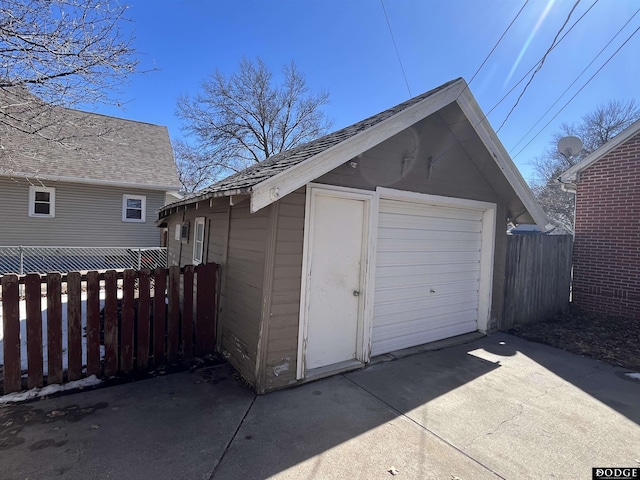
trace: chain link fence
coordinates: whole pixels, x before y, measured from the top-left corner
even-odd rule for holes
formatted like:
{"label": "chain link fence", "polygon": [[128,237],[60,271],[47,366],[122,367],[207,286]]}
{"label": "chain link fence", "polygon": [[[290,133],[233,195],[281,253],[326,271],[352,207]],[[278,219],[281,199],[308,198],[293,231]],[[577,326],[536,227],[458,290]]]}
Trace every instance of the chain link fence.
{"label": "chain link fence", "polygon": [[49,247],[27,246],[0,246],[0,275],[11,273],[22,275],[29,273],[38,273],[79,271],[119,269],[167,268],[167,253],[165,247]]}

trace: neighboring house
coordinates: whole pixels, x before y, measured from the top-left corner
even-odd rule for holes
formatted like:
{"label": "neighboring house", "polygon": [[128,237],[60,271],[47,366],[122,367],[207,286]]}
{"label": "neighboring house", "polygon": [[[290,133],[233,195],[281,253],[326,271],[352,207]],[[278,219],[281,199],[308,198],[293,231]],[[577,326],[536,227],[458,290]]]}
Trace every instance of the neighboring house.
{"label": "neighboring house", "polygon": [[11,129],[4,129],[0,137],[3,148],[0,152],[0,207],[2,222],[0,233],[0,246],[114,246],[135,247],[160,246],[161,236],[155,224],[157,210],[164,205],[167,192],[176,192],[180,187],[168,132],[166,127],[67,109],[54,110],[62,126],[59,130],[68,136],[61,142],[46,140],[37,134],[30,134]]}
{"label": "neighboring house", "polygon": [[640,319],[640,120],[639,120],[561,175],[558,180],[563,183],[565,189],[576,193],[575,237],[573,261],[572,304],[580,310],[606,314],[611,314]]}
{"label": "neighboring house", "polygon": [[218,329],[218,346],[233,365],[259,393],[361,366],[374,356],[464,333],[495,330],[502,309],[507,222],[546,224],[544,214],[462,79],[458,79],[353,125],[273,157],[160,210],[160,223],[169,229],[169,263],[182,265],[210,261],[222,263],[221,307]]}

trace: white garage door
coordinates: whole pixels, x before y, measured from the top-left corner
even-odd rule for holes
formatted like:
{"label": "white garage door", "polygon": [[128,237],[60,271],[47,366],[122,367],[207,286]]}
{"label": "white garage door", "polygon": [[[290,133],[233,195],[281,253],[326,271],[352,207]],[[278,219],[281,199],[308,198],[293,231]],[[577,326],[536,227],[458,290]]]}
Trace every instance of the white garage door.
{"label": "white garage door", "polygon": [[387,199],[380,199],[378,231],[374,312],[372,339],[372,355],[377,355],[477,330],[480,290],[484,210]]}

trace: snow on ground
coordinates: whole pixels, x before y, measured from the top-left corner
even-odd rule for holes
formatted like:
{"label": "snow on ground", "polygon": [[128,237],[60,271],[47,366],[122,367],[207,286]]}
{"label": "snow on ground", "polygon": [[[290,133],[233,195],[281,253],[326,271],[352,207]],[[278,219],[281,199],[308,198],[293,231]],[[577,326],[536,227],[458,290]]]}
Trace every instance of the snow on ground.
{"label": "snow on ground", "polygon": [[[21,351],[21,366],[22,370],[27,370],[27,351],[26,328],[26,301],[20,300],[20,329]],[[43,353],[43,366],[45,376],[48,372],[47,331],[47,300],[45,296],[41,299],[42,321]],[[68,346],[67,321],[67,295],[62,295],[62,334],[63,356],[63,367],[65,370],[68,366],[67,344]],[[85,326],[86,328],[86,299],[87,295],[84,291],[81,295],[82,304],[81,308],[82,312],[82,359],[83,365],[86,365],[86,360],[87,356]],[[4,363],[3,334],[2,308],[0,308],[0,365]],[[100,290],[100,310],[104,307],[105,292]],[[101,359],[104,355],[104,346],[101,345]]]}
{"label": "snow on ground", "polygon": [[94,375],[89,376],[89,377],[79,380],[69,382],[65,384],[54,384],[39,388],[35,388],[25,391],[16,393],[12,393],[0,396],[0,404],[26,401],[34,398],[47,396],[59,392],[92,386],[100,384],[103,381],[99,379]]}
{"label": "snow on ground", "polygon": [[626,373],[625,375],[631,378],[636,380],[640,380],[640,373],[635,373],[636,372],[632,373]]}

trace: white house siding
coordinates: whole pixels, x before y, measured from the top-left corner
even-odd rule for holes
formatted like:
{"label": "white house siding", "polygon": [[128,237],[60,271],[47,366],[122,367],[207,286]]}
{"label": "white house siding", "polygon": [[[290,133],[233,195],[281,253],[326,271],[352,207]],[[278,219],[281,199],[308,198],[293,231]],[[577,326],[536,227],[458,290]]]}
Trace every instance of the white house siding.
{"label": "white house siding", "polygon": [[[46,181],[43,186],[55,188],[55,218],[35,218],[28,215],[29,183],[26,179],[0,177],[0,246],[22,245],[27,246],[160,246],[160,230],[155,226],[156,212],[163,204],[165,192],[161,191]],[[123,194],[146,196],[146,223],[122,222]]]}

